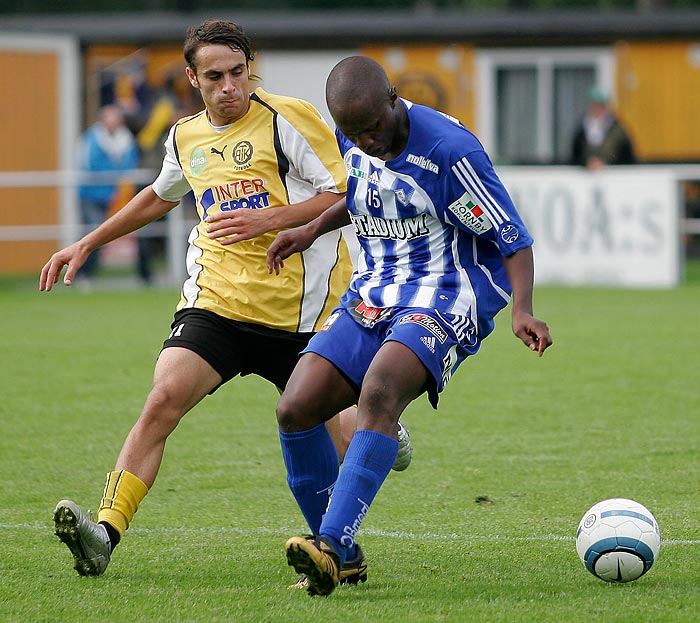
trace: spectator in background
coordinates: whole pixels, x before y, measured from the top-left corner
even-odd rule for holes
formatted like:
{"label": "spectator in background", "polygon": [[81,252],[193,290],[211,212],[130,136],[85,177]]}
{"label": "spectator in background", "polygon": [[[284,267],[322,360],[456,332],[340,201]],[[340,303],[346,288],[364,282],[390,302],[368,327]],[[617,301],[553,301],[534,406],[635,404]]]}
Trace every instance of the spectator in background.
{"label": "spectator in background", "polygon": [[[124,172],[137,167],[138,161],[138,149],[134,137],[125,124],[123,113],[117,106],[107,105],[100,109],[97,121],[85,131],[81,141],[79,159],[79,169],[86,174],[94,173],[101,174]],[[87,229],[93,229],[106,219],[118,189],[118,181],[117,176],[102,180],[94,180],[86,179],[79,188],[79,194],[81,218]],[[96,249],[88,258],[82,268],[83,276],[88,279],[93,276],[98,264],[99,253]]]}
{"label": "spectator in background", "polygon": [[[175,121],[185,114],[179,115],[180,108],[174,86],[175,76],[167,76],[162,87],[156,93],[145,122],[137,135],[137,141],[142,153],[143,164],[149,168],[160,169],[165,151],[163,145],[169,130]],[[196,112],[192,110],[190,114]]]}
{"label": "spectator in background", "polygon": [[[164,144],[167,139],[169,130],[178,118],[194,113],[196,110],[185,111],[179,102],[175,89],[175,75],[168,75],[165,79],[162,87],[158,89],[149,108],[145,121],[136,134],[136,139],[140,152],[141,166],[146,169],[160,170],[165,152]],[[154,236],[154,226],[147,224],[137,236],[137,267],[139,275],[142,281],[147,284],[152,281],[153,273],[152,267],[154,254],[163,249],[165,242],[164,236]],[[156,223],[162,223],[165,217],[161,217]],[[140,186],[138,190],[142,190],[146,186]]]}
{"label": "spectator in background", "polygon": [[631,139],[626,131],[610,107],[607,95],[600,88],[594,87],[588,92],[588,104],[586,112],[574,135],[572,147],[572,164],[584,166],[591,170],[600,170],[606,165],[614,165],[635,164],[636,160]]}
{"label": "spectator in background", "polygon": [[[685,219],[694,220],[700,220],[700,180],[686,180],[683,185],[683,193],[685,206],[684,215]],[[700,236],[698,232],[686,230],[683,238],[686,257],[700,257]]]}

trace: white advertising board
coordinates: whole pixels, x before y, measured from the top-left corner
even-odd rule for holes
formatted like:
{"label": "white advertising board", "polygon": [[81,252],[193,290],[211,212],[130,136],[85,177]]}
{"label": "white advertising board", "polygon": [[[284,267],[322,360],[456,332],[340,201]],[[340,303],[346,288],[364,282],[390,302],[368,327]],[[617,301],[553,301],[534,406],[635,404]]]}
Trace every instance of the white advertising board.
{"label": "white advertising board", "polygon": [[271,93],[296,97],[311,103],[325,119],[329,126],[335,127],[325,101],[325,84],[327,76],[337,63],[347,57],[358,53],[358,51],[349,49],[343,50],[335,49],[327,51],[292,51],[288,50],[278,51],[273,50],[261,52],[256,56],[254,71],[260,79],[259,85]]}
{"label": "white advertising board", "polygon": [[671,170],[655,167],[637,167],[612,168],[598,172],[566,167],[549,168],[521,167],[502,167],[497,169],[535,241],[536,283],[541,284],[594,285],[651,288],[666,288],[678,285],[680,277],[680,251],[677,183]]}

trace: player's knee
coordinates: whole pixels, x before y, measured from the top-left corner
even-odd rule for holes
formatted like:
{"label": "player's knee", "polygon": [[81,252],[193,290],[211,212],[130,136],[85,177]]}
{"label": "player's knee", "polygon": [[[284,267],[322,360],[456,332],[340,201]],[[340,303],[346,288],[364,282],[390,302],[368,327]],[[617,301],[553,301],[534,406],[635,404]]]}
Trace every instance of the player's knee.
{"label": "player's knee", "polygon": [[173,392],[166,386],[158,385],[153,387],[148,397],[142,413],[141,419],[153,426],[168,429],[172,429],[176,426],[183,415],[183,400],[178,397],[175,392]]}
{"label": "player's knee", "polygon": [[281,397],[279,398],[276,409],[276,415],[279,427],[282,431],[289,432],[297,430],[298,409],[295,405],[294,401],[291,400],[283,393]]}
{"label": "player's knee", "polygon": [[385,383],[367,379],[362,388],[361,395],[361,402],[366,411],[373,413],[389,412],[393,410],[396,399],[394,393],[390,387]]}
{"label": "player's knee", "polygon": [[297,400],[291,397],[287,394],[283,393],[278,402],[276,411],[277,419],[280,429],[285,432],[296,432],[310,429],[318,423],[314,419],[312,410],[306,408]]}

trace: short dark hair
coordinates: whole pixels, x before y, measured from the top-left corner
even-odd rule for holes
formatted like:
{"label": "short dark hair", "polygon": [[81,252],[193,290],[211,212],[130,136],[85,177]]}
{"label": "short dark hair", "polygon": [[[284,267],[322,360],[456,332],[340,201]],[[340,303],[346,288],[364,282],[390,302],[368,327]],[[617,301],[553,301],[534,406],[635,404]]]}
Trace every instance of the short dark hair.
{"label": "short dark hair", "polygon": [[200,25],[189,28],[184,43],[183,51],[186,62],[196,74],[195,56],[200,47],[211,44],[221,44],[226,45],[232,49],[242,51],[248,63],[254,59],[251,42],[248,36],[243,32],[242,28],[235,23],[210,19]]}

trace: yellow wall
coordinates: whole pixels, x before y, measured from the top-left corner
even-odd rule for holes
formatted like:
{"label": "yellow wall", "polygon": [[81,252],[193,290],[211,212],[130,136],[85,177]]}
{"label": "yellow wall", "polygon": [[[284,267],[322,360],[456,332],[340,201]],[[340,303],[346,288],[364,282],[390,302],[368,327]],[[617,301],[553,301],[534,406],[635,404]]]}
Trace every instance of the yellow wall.
{"label": "yellow wall", "polygon": [[474,128],[475,112],[474,81],[475,71],[473,50],[470,46],[456,45],[412,45],[392,47],[382,46],[364,48],[360,53],[373,58],[382,65],[387,72],[391,83],[398,88],[399,95],[416,103],[428,105],[457,118],[469,128]]}
{"label": "yellow wall", "polygon": [[[58,90],[58,58],[53,53],[0,50],[0,74],[9,80],[9,88],[0,90],[0,117],[3,121],[0,136],[0,171],[52,171],[58,168],[58,117],[57,110]],[[58,223],[58,190],[53,188],[0,188],[0,226],[29,225],[54,225]],[[55,241],[0,241],[0,273],[28,273],[37,271],[57,248]]]}
{"label": "yellow wall", "polygon": [[700,160],[700,42],[675,42],[623,43],[616,44],[618,113],[632,135],[639,159],[643,161],[672,160]]}

